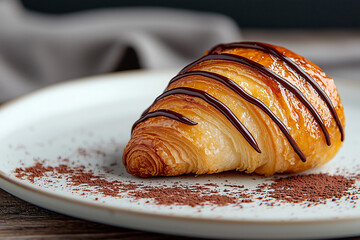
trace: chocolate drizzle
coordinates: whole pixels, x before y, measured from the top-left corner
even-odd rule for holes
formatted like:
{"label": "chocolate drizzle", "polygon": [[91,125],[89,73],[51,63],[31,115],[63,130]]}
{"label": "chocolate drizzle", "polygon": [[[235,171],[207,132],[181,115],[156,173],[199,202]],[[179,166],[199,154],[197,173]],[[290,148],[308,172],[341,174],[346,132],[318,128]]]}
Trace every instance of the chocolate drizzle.
{"label": "chocolate drizzle", "polygon": [[140,119],[135,122],[132,127],[132,132],[136,126],[141,122],[147,120],[147,119],[156,117],[161,116],[165,117],[170,118],[188,125],[197,125],[197,123],[191,120],[185,116],[179,113],[175,112],[171,110],[165,109],[161,109],[142,115]]}
{"label": "chocolate drizzle", "polygon": [[[244,65],[275,81],[297,97],[302,103],[311,113],[316,121],[319,125],[325,137],[327,145],[331,145],[330,137],[326,127],[321,117],[312,104],[306,98],[298,88],[285,79],[264,66],[256,62],[244,57],[232,54],[222,53],[223,50],[234,48],[247,48],[259,50],[275,56],[284,62],[286,66],[292,70],[308,82],[325,102],[333,116],[341,133],[341,140],[344,141],[344,130],[336,111],[331,101],[325,92],[314,79],[309,76],[305,71],[289,58],[284,55],[274,48],[263,43],[251,42],[235,42],[237,43],[221,44],[216,46],[210,50],[209,54],[191,63],[182,69],[169,83],[169,85],[185,77],[198,75],[204,77],[220,82],[250,103],[258,107],[272,119],[283,133],[297,154],[304,163],[306,161],[306,157],[292,137],[286,126],[263,102],[249,94],[232,80],[224,76],[215,73],[203,71],[190,71],[192,67],[206,61],[212,60],[229,61]],[[257,143],[252,135],[228,107],[223,103],[214,97],[204,91],[186,87],[178,87],[167,91],[157,97],[151,106],[144,111],[139,120],[134,123],[132,130],[141,122],[154,117],[162,116],[170,118],[188,125],[194,125],[198,124],[179,113],[169,110],[162,109],[150,112],[151,107],[159,100],[171,95],[180,94],[200,98],[214,107],[222,113],[243,136],[248,142],[257,152],[261,153]]]}
{"label": "chocolate drizzle", "polygon": [[262,153],[256,141],[252,135],[240,121],[236,116],[227,106],[217,99],[204,91],[196,89],[185,87],[178,87],[180,88],[175,88],[167,91],[162,94],[158,97],[157,97],[152,105],[153,105],[161,99],[172,95],[181,94],[190,96],[200,98],[210,104],[222,113],[232,124],[243,136],[249,143],[257,152]]}
{"label": "chocolate drizzle", "polygon": [[210,54],[221,53],[223,50],[235,48],[247,48],[259,50],[265,52],[274,56],[278,58],[284,62],[287,66],[299,75],[313,87],[326,104],[333,116],[336,122],[338,127],[341,134],[341,141],[344,141],[344,130],[340,120],[336,111],[330,99],[326,93],[312,77],[307,73],[291,59],[281,53],[275,48],[263,43],[257,42],[236,42],[234,43],[224,44],[220,44],[216,46],[210,50]]}
{"label": "chocolate drizzle", "polygon": [[247,101],[255,105],[265,112],[278,126],[283,133],[286,137],[293,148],[303,162],[305,162],[306,158],[304,154],[299,147],[296,142],[292,137],[290,133],[285,125],[263,102],[247,93],[247,92],[232,80],[224,76],[215,73],[202,71],[191,71],[193,72],[188,72],[177,76],[170,80],[169,85],[177,81],[186,77],[191,76],[197,75],[209,78],[214,80],[220,82],[232,90],[243,98]]}
{"label": "chocolate drizzle", "polygon": [[330,137],[325,125],[319,114],[316,110],[306,98],[299,89],[298,89],[293,85],[283,78],[262,65],[256,62],[241,56],[230,54],[223,53],[225,54],[217,54],[207,55],[195,61],[187,66],[181,70],[179,74],[181,74],[189,70],[193,66],[205,61],[214,60],[221,60],[234,62],[251,67],[266,76],[274,80],[283,86],[297,97],[309,110],[312,114],[324,133],[327,145],[331,145]]}

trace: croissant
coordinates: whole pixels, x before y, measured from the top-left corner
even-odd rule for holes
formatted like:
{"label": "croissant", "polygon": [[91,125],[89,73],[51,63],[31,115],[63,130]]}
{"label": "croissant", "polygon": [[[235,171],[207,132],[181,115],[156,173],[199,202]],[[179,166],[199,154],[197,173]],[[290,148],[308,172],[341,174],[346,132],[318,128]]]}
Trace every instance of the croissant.
{"label": "croissant", "polygon": [[338,151],[344,139],[344,126],[345,120],[343,107],[333,79],[329,77],[317,66],[303,57],[282,47],[258,42],[236,42],[217,45],[200,58],[186,66],[172,79],[164,92],[152,104],[133,125],[131,138],[124,150],[123,161],[128,173],[141,177],[158,176],[172,176],[186,174],[209,174],[232,170],[269,176],[278,173],[297,173],[321,165],[329,161]]}

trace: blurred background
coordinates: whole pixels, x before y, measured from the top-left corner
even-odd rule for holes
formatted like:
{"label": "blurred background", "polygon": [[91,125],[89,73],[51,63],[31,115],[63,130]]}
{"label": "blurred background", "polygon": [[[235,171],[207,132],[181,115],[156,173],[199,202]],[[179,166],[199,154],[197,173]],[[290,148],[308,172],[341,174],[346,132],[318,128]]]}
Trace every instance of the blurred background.
{"label": "blurred background", "polygon": [[160,7],[186,9],[200,11],[221,13],[230,17],[240,26],[244,28],[338,28],[356,28],[360,27],[360,20],[359,11],[360,5],[359,1],[349,0],[344,0],[338,1],[330,0],[326,1],[322,0],[315,1],[309,0],[291,0],[293,1],[281,0],[270,1],[262,0],[224,0],[220,2],[212,0],[207,1],[191,0],[174,1],[156,0],[139,0],[135,1],[129,0],[79,0],[75,1],[69,0],[56,1],[36,0],[21,0],[21,3],[28,9],[39,12],[49,14],[65,14],[89,10],[106,8],[137,7]]}
{"label": "blurred background", "polygon": [[346,78],[360,81],[360,1],[350,0],[320,0],[316,1],[308,0],[276,1],[260,0],[244,1],[246,0],[198,1],[192,0],[174,1],[86,0],[65,0],[59,1],[37,0],[0,0],[0,102],[6,101],[47,85],[76,78],[111,72],[138,69],[151,69],[180,68],[191,61],[203,55],[205,51],[217,43],[247,40],[259,41],[281,45],[304,56],[318,65],[329,75],[336,79]]}

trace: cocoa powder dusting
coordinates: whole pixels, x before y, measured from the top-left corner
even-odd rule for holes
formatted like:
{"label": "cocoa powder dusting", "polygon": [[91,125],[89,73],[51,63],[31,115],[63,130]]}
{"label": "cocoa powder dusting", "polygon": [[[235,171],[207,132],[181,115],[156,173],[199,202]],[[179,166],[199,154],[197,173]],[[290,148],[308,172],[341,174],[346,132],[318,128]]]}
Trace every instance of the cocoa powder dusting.
{"label": "cocoa powder dusting", "polygon": [[[46,183],[50,185],[60,179],[66,179],[66,184],[72,187],[72,192],[84,195],[93,194],[98,196],[99,193],[105,196],[123,198],[128,198],[133,201],[142,200],[146,203],[150,203],[160,205],[178,205],[196,207],[208,205],[217,206],[233,205],[242,208],[243,204],[254,203],[255,200],[260,201],[259,205],[273,206],[277,206],[283,203],[300,204],[304,207],[308,207],[329,202],[335,202],[343,198],[355,205],[360,193],[360,189],[356,188],[355,184],[359,177],[355,176],[346,177],[341,175],[330,175],[325,173],[282,177],[276,176],[265,179],[263,184],[258,185],[255,190],[251,191],[243,185],[228,184],[227,180],[221,185],[213,183],[207,183],[203,184],[195,183],[193,185],[176,182],[160,185],[146,185],[147,179],[141,182],[110,180],[101,174],[97,174],[83,166],[71,166],[69,159],[61,159],[62,164],[55,166],[44,166],[45,161],[36,160],[34,166],[18,168],[14,170],[15,176],[21,179],[26,179],[32,183],[36,183],[37,179],[46,179]],[[84,151],[78,151],[84,154]]]}
{"label": "cocoa powder dusting", "polygon": [[[56,179],[66,178],[68,184],[74,187],[79,186],[88,188],[82,191],[93,193],[100,193],[105,196],[120,197],[125,193],[127,197],[130,197],[135,200],[146,199],[152,199],[156,205],[183,205],[195,207],[210,204],[221,206],[232,204],[239,205],[239,198],[245,199],[250,202],[252,201],[245,193],[235,193],[224,195],[219,194],[217,190],[212,189],[206,186],[215,187],[219,185],[213,184],[207,184],[203,186],[194,185],[192,186],[179,185],[165,186],[147,186],[129,181],[123,182],[115,180],[111,181],[100,175],[96,175],[91,171],[86,171],[84,166],[70,166],[63,164],[53,167],[47,167],[41,162],[37,162],[34,166],[23,168],[18,168],[14,170],[15,176],[21,179],[26,179],[33,183],[36,181],[34,179],[48,176],[50,177],[47,181],[49,184]],[[79,188],[75,188],[74,191],[80,190]],[[86,195],[84,193],[80,195]]]}
{"label": "cocoa powder dusting", "polygon": [[44,177],[47,172],[51,172],[55,169],[54,168],[50,166],[48,167],[44,167],[43,164],[38,162],[33,166],[25,168],[17,168],[13,171],[16,173],[16,177],[22,179],[26,178],[28,180],[32,183],[34,183],[34,179],[37,178]]}
{"label": "cocoa powder dusting", "polygon": [[133,191],[129,192],[129,195],[133,196],[137,199],[154,199],[155,203],[162,205],[172,205],[176,204],[181,205],[186,205],[194,207],[197,206],[202,206],[208,203],[219,206],[223,206],[231,204],[239,205],[239,198],[246,198],[251,201],[247,195],[242,193],[227,195],[218,194],[218,192],[203,186],[184,186],[173,186],[169,187],[157,186],[150,186],[142,187],[140,191]]}
{"label": "cocoa powder dusting", "polygon": [[339,175],[330,176],[329,174],[310,174],[308,175],[299,175],[276,179],[274,183],[270,184],[269,196],[278,200],[293,203],[298,203],[306,201],[312,203],[324,203],[328,200],[335,200],[347,196],[351,194],[348,190],[352,187],[356,180]]}

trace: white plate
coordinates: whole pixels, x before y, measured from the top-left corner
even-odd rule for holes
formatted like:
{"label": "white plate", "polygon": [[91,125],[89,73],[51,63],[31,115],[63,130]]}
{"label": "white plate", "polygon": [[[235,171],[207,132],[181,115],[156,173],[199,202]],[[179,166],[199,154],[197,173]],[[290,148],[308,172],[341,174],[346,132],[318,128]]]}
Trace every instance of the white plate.
{"label": "white plate", "polygon": [[[76,164],[85,165],[87,169],[108,179],[126,182],[130,180],[145,185],[171,185],[177,182],[184,185],[206,184],[210,181],[219,185],[219,189],[224,188],[224,184],[242,184],[250,190],[269,180],[259,176],[249,176],[242,174],[229,173],[206,176],[186,176],[171,178],[139,179],[127,174],[121,164],[110,166],[114,161],[120,162],[122,150],[129,139],[131,126],[141,113],[164,88],[176,71],[143,71],[101,76],[62,84],[42,90],[5,105],[0,111],[0,187],[14,195],[39,206],[72,216],[113,225],[151,231],[192,236],[227,238],[317,238],[360,235],[360,205],[356,204],[352,207],[347,199],[309,207],[298,204],[285,203],[273,206],[259,205],[259,200],[245,204],[243,208],[230,205],[220,207],[209,204],[203,207],[155,205],[154,201],[137,200],[128,196],[117,197],[105,196],[100,193],[87,194],[86,189],[79,187],[77,191],[63,179],[54,179],[51,185],[39,178],[33,182],[15,177],[14,169],[33,165],[35,161],[42,160],[45,165],[59,165],[58,157],[68,158]],[[339,170],[352,170],[357,169],[360,127],[356,124],[360,121],[360,83],[351,81],[337,80],[337,85],[341,93],[346,112],[346,141],[339,154],[329,163],[308,173],[326,172],[332,174]],[[79,154],[79,148],[89,152],[96,148],[99,154]],[[103,166],[113,167],[113,173],[104,170]]]}

